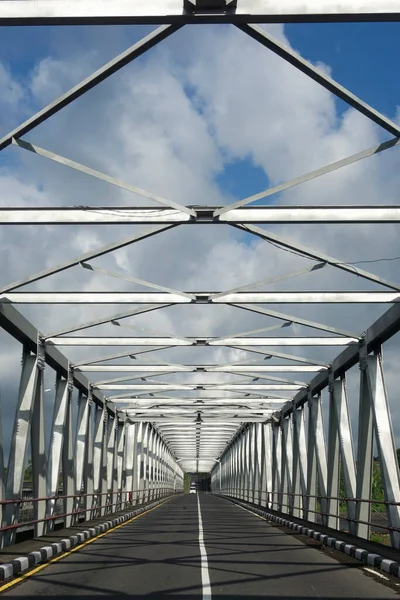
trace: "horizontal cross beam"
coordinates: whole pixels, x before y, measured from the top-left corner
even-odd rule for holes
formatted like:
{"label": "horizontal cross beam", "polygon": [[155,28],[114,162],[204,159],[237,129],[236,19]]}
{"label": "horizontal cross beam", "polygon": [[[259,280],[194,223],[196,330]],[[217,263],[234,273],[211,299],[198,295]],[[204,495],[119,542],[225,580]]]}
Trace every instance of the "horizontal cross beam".
{"label": "horizontal cross beam", "polygon": [[164,373],[187,372],[205,372],[212,373],[217,372],[232,373],[237,371],[246,372],[307,372],[319,372],[328,368],[316,365],[240,365],[240,364],[224,366],[214,365],[181,365],[173,366],[158,364],[154,364],[148,365],[144,364],[140,365],[132,365],[127,364],[123,365],[80,365],[77,370],[84,372],[128,372],[137,373],[156,372],[163,371]]}
{"label": "horizontal cross beam", "polygon": [[229,304],[276,303],[281,304],[290,303],[392,303],[400,301],[400,292],[396,291],[388,292],[367,292],[349,291],[327,292],[323,291],[279,292],[240,292],[228,294],[214,300],[210,297],[222,293],[217,291],[213,292],[206,291],[204,292],[186,292],[195,295],[195,300],[190,300],[176,294],[152,292],[9,292],[0,296],[0,303],[9,302],[15,304],[165,304],[183,304],[187,303],[204,304]]}
{"label": "horizontal cross beam", "polygon": [[197,215],[193,217],[174,208],[142,207],[144,208],[88,206],[77,207],[7,208],[3,206],[0,210],[0,225],[74,225],[138,224],[142,225],[161,224],[238,224],[242,223],[265,224],[304,224],[383,223],[400,223],[400,205],[361,206],[259,206],[234,209],[215,217],[214,212],[227,207],[191,207]]}
{"label": "horizontal cross beam", "polygon": [[208,8],[198,9],[194,1],[174,0],[115,0],[71,0],[67,1],[41,0],[1,0],[0,5],[0,25],[61,25],[150,24],[173,23],[181,25],[195,23],[226,23],[264,22],[268,23],[307,22],[385,21],[400,20],[400,8],[397,0],[323,0],[284,0],[237,0],[237,2],[209,2]]}
{"label": "horizontal cross beam", "polygon": [[335,337],[326,336],[324,337],[262,337],[228,338],[214,341],[214,338],[191,339],[186,340],[179,338],[135,337],[77,337],[65,337],[47,338],[46,342],[53,345],[60,346],[166,346],[169,341],[169,346],[224,346],[228,345],[245,346],[342,346],[358,342],[357,338]]}

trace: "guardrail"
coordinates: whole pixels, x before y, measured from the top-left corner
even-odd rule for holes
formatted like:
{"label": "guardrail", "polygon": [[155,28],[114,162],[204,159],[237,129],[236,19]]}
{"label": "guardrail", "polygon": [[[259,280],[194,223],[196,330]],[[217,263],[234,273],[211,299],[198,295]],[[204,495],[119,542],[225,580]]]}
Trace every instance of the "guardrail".
{"label": "guardrail", "polygon": [[[329,517],[334,517],[337,521],[339,531],[346,531],[346,528],[340,524],[346,522],[358,523],[366,525],[371,528],[383,530],[389,533],[393,531],[400,532],[400,528],[391,526],[388,524],[381,524],[374,520],[364,520],[349,516],[347,510],[336,513],[328,512],[322,508],[322,506],[314,508],[305,506],[309,499],[314,499],[321,505],[333,501],[340,504],[345,503],[352,503],[355,508],[357,504],[364,503],[371,505],[394,506],[400,506],[400,502],[360,498],[353,498],[337,496],[330,496],[303,494],[298,494],[290,492],[283,493],[262,491],[245,488],[227,488],[223,489],[215,489],[213,493],[222,495],[254,503],[264,508],[282,512],[286,515],[291,516],[298,516],[295,512],[302,512],[304,510],[315,515],[315,522],[325,525],[324,518]],[[386,518],[384,513],[377,511],[372,511],[376,514]],[[287,502],[282,501],[284,496],[292,500]],[[299,498],[300,502],[295,505],[295,498]],[[356,508],[354,513],[358,514]]]}
{"label": "guardrail", "polygon": [[[41,523],[48,523],[47,531],[53,530],[55,522],[63,520],[72,516],[71,525],[88,520],[111,514],[158,499],[178,493],[173,488],[163,487],[164,488],[134,490],[127,492],[96,492],[88,494],[84,493],[69,495],[58,494],[53,496],[37,497],[27,497],[12,499],[0,500],[0,507],[15,505],[18,522],[6,525],[4,517],[0,532],[0,536],[7,532],[29,527]],[[34,505],[40,502],[46,502],[46,516],[40,519],[33,519],[35,511]],[[64,511],[65,503],[71,499],[74,509],[70,511]]]}

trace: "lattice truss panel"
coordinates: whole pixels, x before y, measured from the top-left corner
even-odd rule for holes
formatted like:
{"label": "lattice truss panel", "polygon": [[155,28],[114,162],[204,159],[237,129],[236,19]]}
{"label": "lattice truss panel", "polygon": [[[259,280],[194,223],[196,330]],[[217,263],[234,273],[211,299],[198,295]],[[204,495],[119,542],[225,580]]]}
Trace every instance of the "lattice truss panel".
{"label": "lattice truss panel", "polygon": [[[393,304],[399,300],[400,284],[326,254],[311,243],[306,247],[289,236],[290,228],[332,226],[340,233],[340,225],[391,224],[400,222],[400,205],[337,205],[289,206],[274,203],[276,195],[394,148],[400,141],[400,127],[268,33],[258,22],[399,19],[398,1],[249,1],[109,1],[16,0],[0,2],[0,24],[164,23],[3,137],[0,141],[1,152],[14,145],[20,153],[31,153],[39,161],[50,161],[132,195],[124,205],[86,206],[71,198],[70,206],[0,206],[0,226],[28,226],[40,228],[70,226],[87,232],[92,226],[118,225],[124,229],[124,237],[40,270],[21,280],[2,285],[0,292],[0,325],[24,345],[18,410],[7,483],[8,493],[17,497],[23,484],[16,456],[26,456],[27,437],[32,420],[34,457],[44,456],[42,422],[43,370],[48,363],[57,373],[53,431],[47,473],[36,473],[37,493],[54,495],[62,459],[68,464],[68,418],[73,387],[79,390],[78,440],[82,442],[75,461],[75,489],[81,489],[85,465],[95,465],[89,490],[122,485],[121,478],[133,470],[133,460],[125,458],[138,440],[164,461],[181,483],[183,471],[213,472],[213,488],[237,490],[244,498],[250,485],[276,494],[269,503],[283,510],[292,486],[305,497],[318,487],[327,495],[335,490],[339,460],[345,465],[347,495],[368,494],[368,473],[371,469],[373,424],[384,472],[387,501],[399,502],[399,479],[392,428],[384,384],[380,346],[400,328],[400,311],[395,303],[367,332],[360,331],[355,317],[351,330],[313,319],[314,307],[330,303],[333,315],[364,304]],[[35,144],[35,128],[191,22],[228,22],[303,73],[376,124],[388,135],[384,142],[225,206],[183,204],[143,188],[100,171]],[[169,244],[162,245],[163,233],[187,227],[194,237],[206,226],[214,228],[216,240],[220,229],[234,228],[246,242],[263,240],[275,252],[292,253],[294,267],[286,273],[275,272],[272,259],[255,282],[212,290],[201,286],[184,290],[131,276],[124,271],[104,268],[103,258],[155,237],[166,255]],[[345,371],[357,364],[362,354],[359,451],[366,461],[355,468],[345,390]],[[162,331],[142,326],[143,315],[167,311],[193,310],[192,330],[186,332]],[[232,328],[214,335],[202,331],[197,309],[218,315],[221,307],[230,307]],[[16,305],[50,306],[51,319],[38,331],[18,310]],[[329,389],[331,408],[328,458],[326,458],[320,402],[323,388]],[[58,289],[57,276],[70,270],[79,274],[77,282],[98,282],[100,290],[82,284],[82,290]],[[105,304],[104,316],[82,320],[80,307]],[[332,285],[321,290],[312,286],[327,269],[332,273]],[[311,413],[308,429],[308,473],[303,415],[306,402]],[[313,506],[297,501],[289,510],[311,517]],[[262,460],[246,475],[246,457],[252,449]],[[389,512],[391,526],[400,528],[399,506],[391,505]],[[240,323],[247,314],[257,317],[258,328],[240,328]],[[367,523],[367,504],[348,507]],[[87,425],[95,410],[95,442],[87,437]],[[110,453],[108,463],[99,449],[104,439]],[[53,316],[57,308],[63,324],[70,313],[69,324],[61,327]],[[292,305],[310,308],[308,314],[294,309]],[[304,288],[303,280],[312,281],[311,289]],[[108,470],[101,481],[101,468]]]}

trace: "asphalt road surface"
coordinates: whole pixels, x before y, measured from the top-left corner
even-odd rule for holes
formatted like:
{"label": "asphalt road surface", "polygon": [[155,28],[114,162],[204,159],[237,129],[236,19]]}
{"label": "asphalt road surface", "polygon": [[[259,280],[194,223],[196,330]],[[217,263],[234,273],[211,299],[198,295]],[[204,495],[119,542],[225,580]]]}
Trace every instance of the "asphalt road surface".
{"label": "asphalt road surface", "polygon": [[63,600],[73,597],[183,600],[209,600],[216,597],[222,600],[255,599],[325,599],[348,600],[357,598],[379,600],[399,598],[398,593],[367,576],[362,568],[351,563],[346,564],[346,556],[340,562],[322,552],[305,544],[226,500],[203,494],[178,497],[46,567],[17,585],[3,592],[1,596],[16,598],[57,598]]}

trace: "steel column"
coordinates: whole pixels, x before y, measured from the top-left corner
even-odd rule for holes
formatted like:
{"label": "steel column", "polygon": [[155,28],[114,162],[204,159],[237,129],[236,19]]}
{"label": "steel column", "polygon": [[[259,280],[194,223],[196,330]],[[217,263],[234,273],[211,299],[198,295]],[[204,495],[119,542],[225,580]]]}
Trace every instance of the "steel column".
{"label": "steel column", "polygon": [[[368,388],[373,415],[375,434],[379,457],[385,501],[389,503],[400,503],[400,477],[389,405],[385,385],[381,352],[367,357],[367,367],[366,371]],[[400,548],[400,506],[393,504],[386,504],[386,511],[390,530],[391,543],[393,547]]]}

